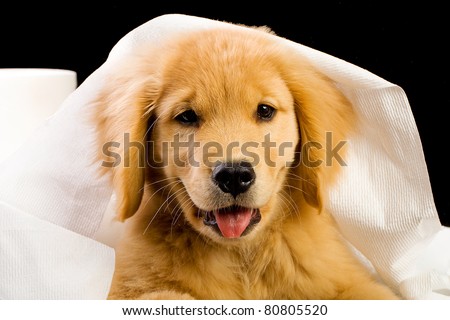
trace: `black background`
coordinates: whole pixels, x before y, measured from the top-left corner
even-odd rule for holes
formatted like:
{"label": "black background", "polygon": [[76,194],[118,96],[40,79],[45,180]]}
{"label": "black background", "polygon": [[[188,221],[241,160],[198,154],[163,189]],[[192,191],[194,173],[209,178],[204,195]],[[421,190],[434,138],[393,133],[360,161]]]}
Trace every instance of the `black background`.
{"label": "black background", "polygon": [[0,68],[19,67],[36,67],[69,69],[77,71],[79,84],[103,63],[114,44],[132,29],[157,16],[168,13],[182,13],[249,25],[268,25],[279,35],[330,54],[360,66],[402,87],[408,96],[417,124],[422,141],[436,204],[442,223],[450,225],[450,208],[448,180],[448,120],[444,111],[450,107],[449,83],[448,76],[450,69],[448,44],[450,31],[448,11],[444,1],[439,5],[429,2],[405,2],[400,6],[399,2],[369,1],[311,1],[251,3],[244,8],[244,2],[212,2],[208,5],[197,5],[192,2],[177,3],[172,1],[110,1],[102,5],[91,0],[91,5],[62,1],[58,4],[48,5],[40,1],[33,4],[0,4]]}

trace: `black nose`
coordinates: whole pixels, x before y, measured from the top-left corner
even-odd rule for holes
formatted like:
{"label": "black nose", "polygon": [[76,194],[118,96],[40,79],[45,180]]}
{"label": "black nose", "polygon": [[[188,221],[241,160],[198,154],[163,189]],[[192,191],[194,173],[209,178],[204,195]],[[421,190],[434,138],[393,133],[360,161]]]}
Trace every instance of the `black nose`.
{"label": "black nose", "polygon": [[252,166],[249,162],[241,161],[242,162],[237,162],[219,163],[214,169],[212,173],[212,178],[214,182],[218,185],[223,192],[229,193],[235,197],[239,194],[246,192],[254,182],[256,177],[255,173]]}

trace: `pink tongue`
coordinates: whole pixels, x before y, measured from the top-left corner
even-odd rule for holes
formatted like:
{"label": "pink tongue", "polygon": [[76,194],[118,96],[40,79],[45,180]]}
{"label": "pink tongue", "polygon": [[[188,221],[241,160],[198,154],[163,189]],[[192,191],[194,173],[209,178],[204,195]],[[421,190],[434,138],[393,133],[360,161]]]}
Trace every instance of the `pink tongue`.
{"label": "pink tongue", "polygon": [[252,214],[252,210],[240,208],[238,211],[231,211],[216,213],[215,215],[218,226],[222,234],[226,238],[239,238],[248,226],[250,222]]}

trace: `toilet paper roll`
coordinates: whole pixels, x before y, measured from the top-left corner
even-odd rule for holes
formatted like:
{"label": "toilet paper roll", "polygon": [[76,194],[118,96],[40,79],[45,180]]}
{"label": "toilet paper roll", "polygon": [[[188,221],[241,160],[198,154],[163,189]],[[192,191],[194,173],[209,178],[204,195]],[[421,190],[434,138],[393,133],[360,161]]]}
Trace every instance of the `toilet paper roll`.
{"label": "toilet paper roll", "polygon": [[54,69],[13,68],[11,69],[0,69],[0,162],[15,151],[32,133],[43,121],[54,113],[68,95],[76,89],[77,82],[76,77],[76,72],[68,70]]}

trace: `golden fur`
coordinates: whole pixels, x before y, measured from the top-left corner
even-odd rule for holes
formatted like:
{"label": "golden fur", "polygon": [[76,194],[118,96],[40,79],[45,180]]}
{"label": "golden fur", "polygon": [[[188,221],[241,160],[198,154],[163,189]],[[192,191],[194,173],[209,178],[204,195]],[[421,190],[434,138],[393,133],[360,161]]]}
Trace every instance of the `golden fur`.
{"label": "golden fur", "polygon": [[[325,161],[325,142],[327,132],[332,132],[333,141],[344,141],[352,129],[354,119],[351,105],[328,78],[318,72],[304,59],[276,43],[273,36],[264,29],[231,29],[198,31],[170,41],[157,50],[142,50],[123,66],[121,75],[112,79],[98,101],[96,117],[100,147],[111,141],[119,142],[120,165],[104,169],[111,170],[118,203],[118,219],[127,221],[127,230],[117,249],[116,269],[109,298],[114,299],[397,299],[396,294],[375,280],[353,255],[343,240],[331,215],[323,209],[326,203],[325,188],[336,179],[340,165],[335,161],[317,166],[316,161]],[[190,154],[185,147],[176,155],[172,149],[167,152],[160,146],[163,141],[174,141],[176,134],[183,141],[188,141],[189,134],[195,134],[195,141],[203,146],[212,140],[225,148],[231,143],[262,142],[267,133],[277,146],[290,141],[293,146],[284,150],[256,148],[250,150],[261,159],[271,158],[273,166],[262,160],[254,166],[256,179],[249,192],[234,199],[211,183],[211,167],[200,161],[206,156],[200,147]],[[261,219],[247,234],[230,240],[203,223],[201,212],[235,204],[239,199],[239,205],[260,209]],[[261,121],[254,115],[260,103],[272,105],[277,110],[271,121]],[[177,115],[192,108],[199,116],[201,121],[195,125],[186,125],[176,120]],[[216,156],[219,161],[240,161],[249,158],[238,147],[228,154]],[[126,132],[131,143],[155,142],[154,148],[124,147]],[[290,166],[301,148],[308,145],[312,147],[303,153],[298,165]],[[198,160],[199,165],[177,165],[174,159],[178,156],[183,161]],[[101,160],[112,161],[104,153]],[[168,162],[163,165],[156,165],[163,160]]]}

